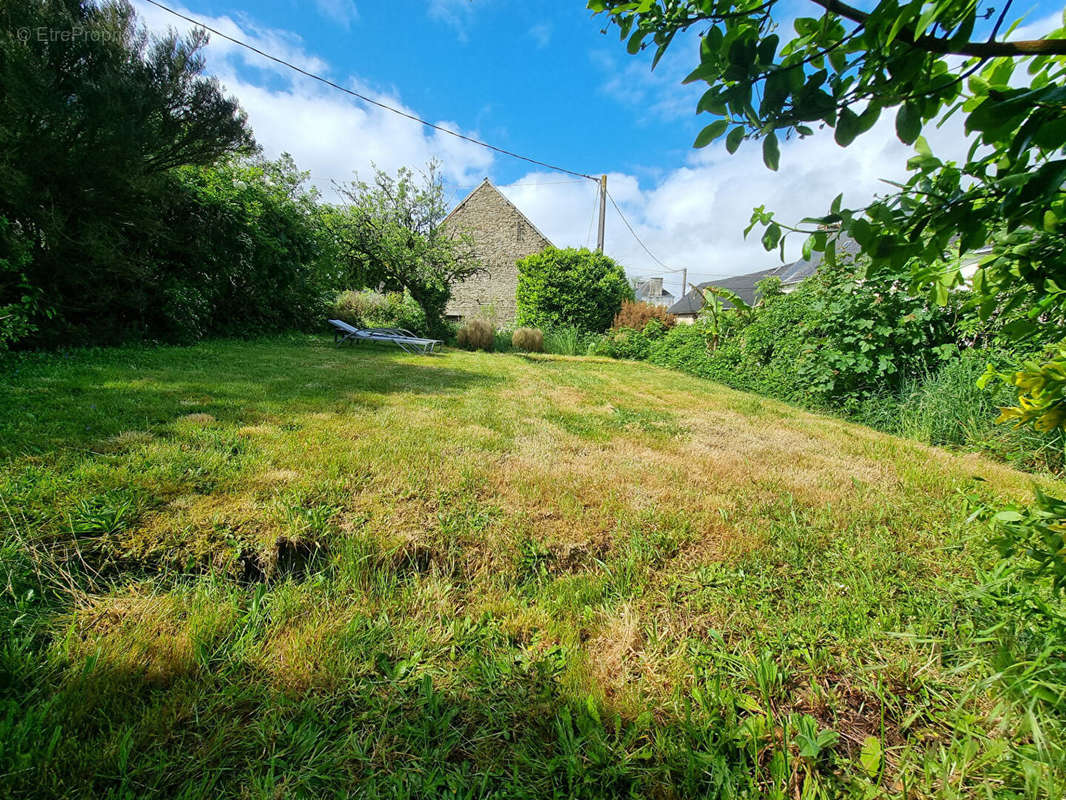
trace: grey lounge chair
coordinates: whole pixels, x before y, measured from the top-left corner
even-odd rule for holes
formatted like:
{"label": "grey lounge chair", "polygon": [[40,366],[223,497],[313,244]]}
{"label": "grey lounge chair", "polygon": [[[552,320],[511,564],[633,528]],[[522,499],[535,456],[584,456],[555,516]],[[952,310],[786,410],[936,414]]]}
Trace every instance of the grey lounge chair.
{"label": "grey lounge chair", "polygon": [[334,327],[334,340],[336,344],[340,345],[347,341],[355,343],[363,341],[369,341],[395,344],[407,352],[415,353],[428,354],[436,352],[437,346],[444,343],[440,340],[418,337],[408,330],[395,328],[378,328],[360,329],[341,320],[329,319],[329,323]]}

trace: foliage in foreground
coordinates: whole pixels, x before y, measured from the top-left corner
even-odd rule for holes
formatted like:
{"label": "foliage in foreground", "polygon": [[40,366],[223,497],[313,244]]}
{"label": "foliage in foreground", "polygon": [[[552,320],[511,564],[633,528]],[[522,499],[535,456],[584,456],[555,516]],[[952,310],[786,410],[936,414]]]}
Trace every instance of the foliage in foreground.
{"label": "foliage in foreground", "polygon": [[[1040,329],[1056,325],[1066,306],[1066,221],[1066,103],[1066,28],[1046,30],[1041,38],[1017,42],[1008,36],[1015,26],[1009,1],[995,9],[945,0],[929,3],[883,0],[861,9],[839,0],[810,0],[815,16],[803,16],[779,0],[659,0],[637,4],[618,0],[589,0],[590,9],[608,14],[632,53],[653,45],[656,63],[676,39],[691,40],[699,32],[698,64],[685,81],[709,85],[695,110],[719,118],[702,129],[694,144],[701,148],[724,134],[726,149],[733,154],[746,139],[761,139],[764,164],[776,171],[780,159],[779,136],[809,137],[817,126],[832,127],[837,144],[846,147],[859,140],[891,109],[900,141],[916,146],[908,180],[863,208],[849,209],[838,195],[825,216],[807,220],[807,229],[780,221],[762,207],[755,210],[751,226],[763,225],[762,243],[769,251],[779,247],[790,230],[807,236],[804,255],[821,250],[832,266],[837,235],[846,233],[862,247],[865,274],[873,280],[906,274],[908,284],[947,304],[951,290],[963,284],[963,257],[987,247],[971,286],[985,319],[1010,311],[1021,311],[1006,333],[1019,340],[1041,335]],[[1066,421],[1065,375],[1051,362],[1018,367],[1019,417],[1026,419],[1036,412],[1049,429]],[[958,113],[971,146],[963,164],[939,159],[920,135],[925,127]],[[1045,387],[1036,399],[1027,389],[1035,382]]]}
{"label": "foliage in foreground", "polygon": [[949,455],[637,363],[453,353],[431,361],[386,350],[339,351],[324,341],[296,339],[10,357],[0,373],[0,625],[0,768],[9,796],[311,796],[357,792],[366,796],[606,797],[679,795],[855,797],[883,795],[1055,797],[1063,788],[1061,711],[1051,702],[1020,703],[997,660],[1004,647],[1029,647],[1025,627],[1006,627],[1002,604],[974,588],[992,559],[966,505],[996,506],[1023,496],[1028,479],[994,464]]}
{"label": "foliage in foreground", "polygon": [[633,291],[622,267],[606,255],[583,249],[547,249],[518,260],[518,281],[516,297],[518,325],[548,329],[575,328],[583,332],[601,333],[609,328],[616,314],[620,312],[623,302],[634,300]]}

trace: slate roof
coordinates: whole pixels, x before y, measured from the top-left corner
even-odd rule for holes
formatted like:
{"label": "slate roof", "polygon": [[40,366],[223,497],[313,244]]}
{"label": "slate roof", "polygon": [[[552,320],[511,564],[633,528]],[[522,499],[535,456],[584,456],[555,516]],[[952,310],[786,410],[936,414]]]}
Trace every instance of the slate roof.
{"label": "slate roof", "polygon": [[[755,286],[762,280],[769,277],[779,277],[785,286],[793,285],[816,273],[822,262],[823,254],[815,251],[809,260],[801,259],[787,264],[742,275],[729,277],[703,282],[697,285],[701,289],[712,287],[729,289],[749,304],[755,303]],[[692,289],[684,295],[668,309],[669,313],[677,315],[693,315],[698,313],[704,304],[703,292]],[[860,251],[857,243],[850,239],[840,239],[837,244],[838,256],[854,256]],[[723,300],[723,307],[730,307],[729,303]]]}
{"label": "slate roof", "polygon": [[637,301],[664,304],[668,304],[673,301],[675,295],[665,288],[661,289],[661,294],[657,296],[650,295],[651,286],[647,283],[639,283],[635,291],[635,296]]}

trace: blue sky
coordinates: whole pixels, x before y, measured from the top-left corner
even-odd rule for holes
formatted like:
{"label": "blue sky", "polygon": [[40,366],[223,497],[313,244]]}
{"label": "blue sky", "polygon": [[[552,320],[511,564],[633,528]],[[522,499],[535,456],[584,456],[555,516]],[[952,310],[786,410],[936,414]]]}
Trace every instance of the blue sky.
{"label": "blue sky", "polygon": [[[604,17],[593,17],[580,0],[512,2],[505,0],[311,0],[187,0],[172,7],[241,39],[418,116],[537,159],[591,174],[608,173],[610,190],[649,249],[669,268],[689,267],[691,280],[737,274],[774,265],[778,257],[741,236],[753,206],[765,203],[786,220],[821,213],[839,191],[853,204],[867,201],[880,186],[879,177],[902,177],[908,151],[893,136],[890,119],[844,151],[824,135],[784,146],[780,172],[771,174],[762,166],[757,145],[747,144],[730,158],[721,143],[693,152],[691,142],[709,118],[693,113],[701,89],[679,83],[698,58],[689,43],[679,43],[652,74],[648,55],[628,56],[614,29],[603,35]],[[591,241],[596,187],[459,141],[371,107],[216,39],[207,48],[208,67],[241,102],[267,155],[289,152],[327,193],[331,182],[369,173],[371,162],[390,170],[440,159],[454,198],[488,175],[558,246],[584,246]],[[634,275],[664,274],[664,269],[638,245],[613,212],[609,210],[606,249]],[[960,157],[966,146],[959,126],[949,126],[930,137],[937,153]],[[1031,6],[1026,18],[1034,30],[1047,30],[1062,7],[1046,1]],[[165,13],[138,0],[133,3],[151,29],[188,26]],[[665,273],[668,288],[680,290],[680,274]],[[787,255],[794,258],[801,242],[794,242]]]}

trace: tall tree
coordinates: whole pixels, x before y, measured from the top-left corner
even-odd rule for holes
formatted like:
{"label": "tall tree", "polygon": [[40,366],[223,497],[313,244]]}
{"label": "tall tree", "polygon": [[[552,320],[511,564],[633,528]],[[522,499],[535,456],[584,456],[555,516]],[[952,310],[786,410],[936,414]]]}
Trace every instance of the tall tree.
{"label": "tall tree", "polygon": [[[796,7],[779,0],[590,0],[588,8],[608,14],[632,54],[651,46],[654,66],[676,39],[695,38],[697,63],[686,81],[708,84],[696,111],[716,117],[696,136],[696,148],[723,136],[731,154],[747,140],[760,140],[765,166],[778,169],[781,139],[811,137],[816,127],[832,128],[837,144],[850,147],[886,113],[892,113],[899,140],[915,146],[910,178],[864,207],[848,208],[839,196],[824,216],[799,223],[778,220],[765,208],[756,209],[751,223],[763,226],[762,240],[767,249],[777,249],[789,232],[806,234],[805,254],[825,250],[827,263],[835,261],[835,231],[851,235],[861,246],[871,272],[908,269],[912,282],[943,302],[951,288],[961,283],[960,257],[990,245],[972,285],[982,314],[1015,314],[1009,333],[1021,338],[1030,336],[1066,305],[1066,192],[1066,28],[1049,29],[1042,38],[1010,39],[1012,0],[995,0],[995,8],[971,0],[880,0],[868,11],[838,0],[807,0],[812,15],[791,17]],[[972,146],[964,163],[942,161],[921,136],[924,127],[960,113]],[[1066,420],[1066,403],[1056,367],[1044,370],[1037,363],[1021,371],[1041,373],[1042,399],[1022,398],[1055,411],[1044,422]],[[1033,382],[1023,375],[1009,378],[1023,390]]]}
{"label": "tall tree", "polygon": [[124,1],[96,3],[85,0],[0,0],[0,218],[7,221],[0,229],[0,259],[27,244],[32,256],[20,272],[0,270],[0,307],[29,292],[38,298],[38,304],[74,328],[99,331],[102,326],[119,328],[136,316],[150,255],[136,249],[129,233],[151,231],[160,225],[152,210],[152,199],[167,188],[166,174],[178,166],[211,164],[226,154],[253,152],[254,140],[236,100],[224,96],[216,80],[205,75],[201,52],[208,39],[203,32],[152,38],[136,21],[132,8]]}
{"label": "tall tree", "polygon": [[425,312],[431,334],[441,335],[444,330],[443,315],[453,284],[482,270],[468,238],[446,230],[442,224],[447,210],[443,183],[438,164],[432,161],[418,180],[410,169],[400,168],[395,177],[377,169],[371,183],[357,179],[338,188],[348,203],[327,216],[327,224],[334,235],[335,246],[350,267],[353,284],[364,286],[383,285],[406,290]]}

